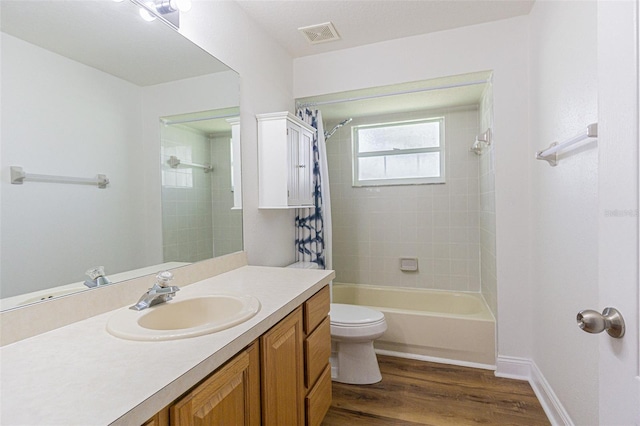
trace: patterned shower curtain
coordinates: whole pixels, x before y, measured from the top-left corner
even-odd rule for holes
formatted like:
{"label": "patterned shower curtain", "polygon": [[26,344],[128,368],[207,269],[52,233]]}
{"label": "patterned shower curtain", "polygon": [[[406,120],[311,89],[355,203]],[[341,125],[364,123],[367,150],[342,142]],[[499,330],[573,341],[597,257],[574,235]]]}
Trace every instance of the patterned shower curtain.
{"label": "patterned shower curtain", "polygon": [[320,111],[306,108],[298,110],[297,114],[300,119],[309,124],[317,130],[313,140],[313,152],[314,164],[313,169],[314,199],[314,207],[296,209],[295,225],[296,229],[296,261],[300,261],[317,263],[320,268],[326,269],[331,267],[330,242],[331,235],[328,178],[326,163],[326,154],[324,142],[324,133]]}

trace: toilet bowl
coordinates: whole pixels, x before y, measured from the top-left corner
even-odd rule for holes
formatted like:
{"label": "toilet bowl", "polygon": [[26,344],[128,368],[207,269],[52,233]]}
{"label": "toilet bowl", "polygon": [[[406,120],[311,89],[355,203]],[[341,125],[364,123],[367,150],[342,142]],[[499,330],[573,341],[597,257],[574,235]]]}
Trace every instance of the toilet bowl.
{"label": "toilet bowl", "polygon": [[[388,329],[383,313],[370,308],[354,305],[330,303],[330,312],[331,353],[330,360],[332,381],[350,384],[371,384],[379,382],[382,378],[373,345],[373,341],[381,336]],[[300,261],[288,266],[288,268],[317,269],[318,265],[312,262],[304,262]]]}
{"label": "toilet bowl", "polygon": [[373,341],[381,336],[388,329],[383,313],[372,309],[356,305],[338,304],[331,303],[330,308],[331,352],[330,362],[331,366],[332,380],[343,383],[354,384],[372,384],[381,381],[381,375],[373,345]]}

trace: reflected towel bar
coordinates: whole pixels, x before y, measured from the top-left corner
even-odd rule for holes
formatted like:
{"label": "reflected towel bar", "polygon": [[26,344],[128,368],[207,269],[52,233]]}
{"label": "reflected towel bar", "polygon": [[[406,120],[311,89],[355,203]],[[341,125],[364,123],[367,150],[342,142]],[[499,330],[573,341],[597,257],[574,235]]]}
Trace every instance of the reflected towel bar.
{"label": "reflected towel bar", "polygon": [[33,174],[24,172],[22,166],[10,166],[11,180],[11,184],[23,184],[24,180],[27,180],[43,182],[66,183],[80,184],[95,185],[102,189],[106,188],[109,183],[109,179],[103,174],[99,174],[94,178],[83,178],[51,175]]}
{"label": "reflected towel bar", "polygon": [[548,149],[536,152],[536,159],[547,161],[552,166],[556,166],[558,163],[558,152],[588,138],[594,138],[598,136],[598,123],[593,123],[588,125],[585,131],[561,143],[553,142]]}
{"label": "reflected towel bar", "polygon": [[179,164],[184,166],[200,168],[204,169],[205,174],[206,173],[211,172],[213,171],[213,167],[211,165],[207,164],[199,164],[195,163],[183,162],[175,156],[170,156],[169,160],[167,162],[171,168],[178,168]]}
{"label": "reflected towel bar", "polygon": [[473,152],[477,155],[482,155],[485,149],[491,145],[492,141],[492,132],[490,127],[483,134],[477,135],[475,140],[471,148],[469,148],[469,151]]}

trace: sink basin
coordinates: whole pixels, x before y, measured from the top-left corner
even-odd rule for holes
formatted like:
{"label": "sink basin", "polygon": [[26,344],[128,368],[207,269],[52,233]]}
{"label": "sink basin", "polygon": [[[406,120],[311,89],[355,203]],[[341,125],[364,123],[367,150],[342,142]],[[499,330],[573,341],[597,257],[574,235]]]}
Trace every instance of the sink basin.
{"label": "sink basin", "polygon": [[107,326],[108,332],[117,337],[132,340],[142,340],[147,341],[170,340],[199,336],[227,329],[246,321],[255,315],[260,310],[260,302],[254,297],[245,295],[223,294],[217,294],[181,299],[177,298],[171,301],[140,311],[128,309],[122,309],[116,312],[109,320]]}

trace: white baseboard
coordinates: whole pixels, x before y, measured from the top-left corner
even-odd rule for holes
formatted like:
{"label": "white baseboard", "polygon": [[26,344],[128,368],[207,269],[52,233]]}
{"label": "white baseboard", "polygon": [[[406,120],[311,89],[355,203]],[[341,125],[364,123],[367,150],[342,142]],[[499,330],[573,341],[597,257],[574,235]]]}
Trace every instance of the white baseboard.
{"label": "white baseboard", "polygon": [[499,377],[520,380],[530,381],[531,375],[531,369],[532,361],[528,359],[502,356],[498,356],[496,364],[496,371],[495,375]]}
{"label": "white baseboard", "polygon": [[575,426],[567,412],[549,384],[533,360],[522,358],[498,356],[495,376],[528,381],[532,388],[552,425]]}

